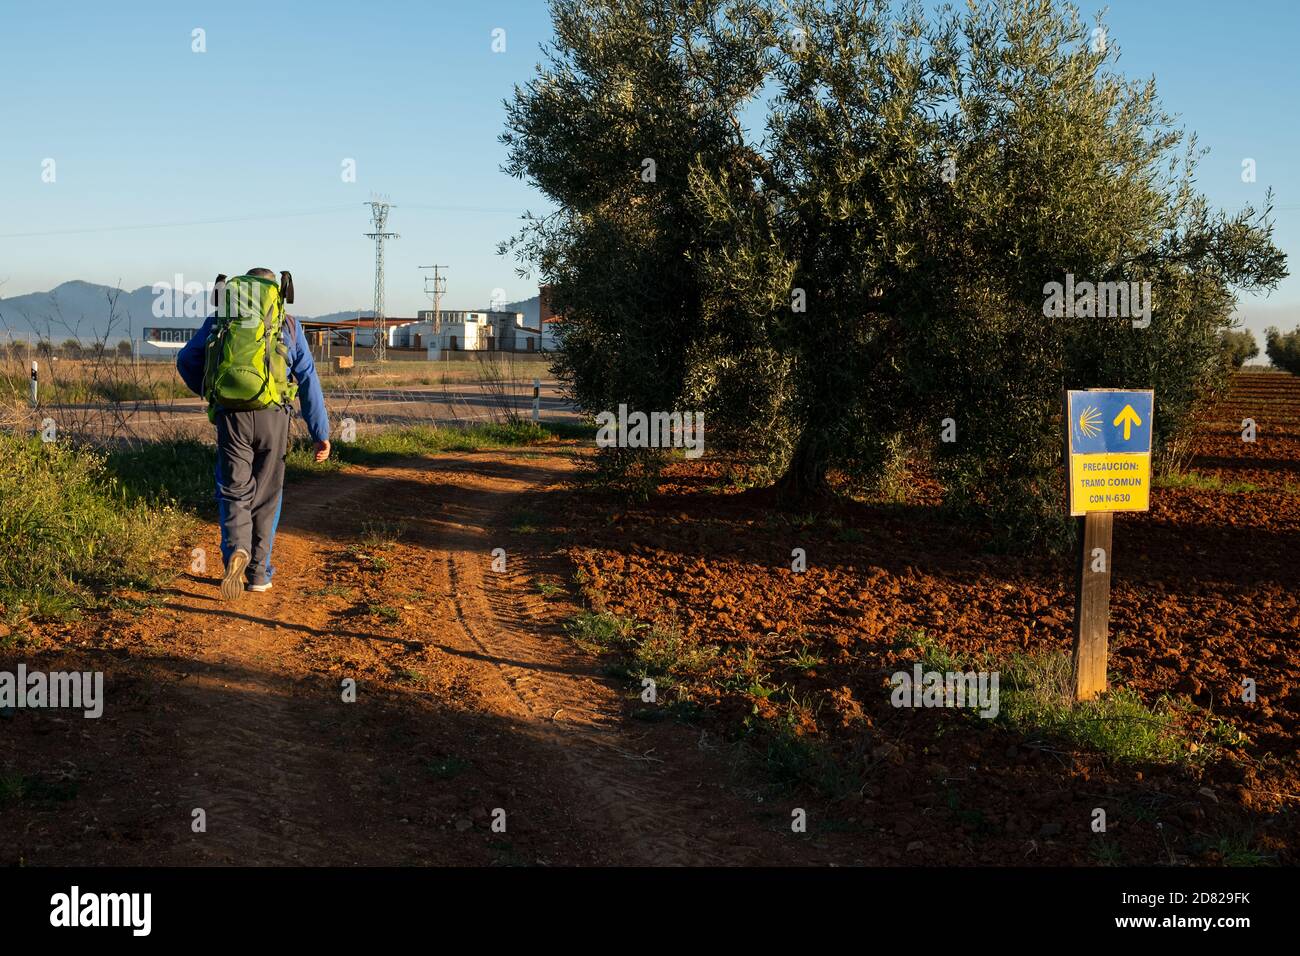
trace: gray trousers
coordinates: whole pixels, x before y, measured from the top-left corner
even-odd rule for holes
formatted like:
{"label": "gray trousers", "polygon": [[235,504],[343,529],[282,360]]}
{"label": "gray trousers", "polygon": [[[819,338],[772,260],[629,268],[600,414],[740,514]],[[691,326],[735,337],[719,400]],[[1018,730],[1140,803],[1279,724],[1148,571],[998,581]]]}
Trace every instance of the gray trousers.
{"label": "gray trousers", "polygon": [[216,496],[219,511],[223,562],[228,563],[235,549],[244,548],[250,555],[246,581],[256,584],[269,582],[273,573],[271,558],[273,541],[280,515],[290,416],[283,407],[272,406],[254,411],[215,411],[217,435]]}

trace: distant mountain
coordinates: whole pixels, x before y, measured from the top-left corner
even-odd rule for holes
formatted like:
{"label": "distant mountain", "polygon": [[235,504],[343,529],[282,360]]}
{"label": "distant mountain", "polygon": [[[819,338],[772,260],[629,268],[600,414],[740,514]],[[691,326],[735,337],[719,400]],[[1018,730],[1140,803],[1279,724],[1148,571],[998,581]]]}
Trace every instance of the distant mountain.
{"label": "distant mountain", "polygon": [[[171,296],[170,301],[164,300],[164,317],[155,316],[155,308],[158,298],[150,285],[128,291],[78,280],[63,283],[49,291],[0,299],[0,342],[16,339],[49,339],[56,343],[75,337],[85,344],[102,340],[111,345],[120,340],[142,337],[145,329],[156,327],[192,328],[198,326],[209,309],[206,292],[190,296]],[[308,321],[334,322],[373,314],[371,310],[358,309],[319,316],[295,316]],[[146,354],[153,350],[146,346],[142,348]]]}
{"label": "distant mountain", "polygon": [[[153,316],[154,294],[151,287],[143,287],[131,292],[77,280],[66,282],[49,291],[0,299],[0,337],[32,339],[45,338],[60,342],[68,338],[77,338],[84,342],[106,339],[110,342],[139,335],[144,327],[164,324]],[[111,296],[116,296],[116,304],[110,305]],[[182,325],[187,323],[178,322],[168,324]]]}
{"label": "distant mountain", "polygon": [[[111,346],[124,339],[142,338],[148,328],[196,328],[210,309],[205,292],[187,296],[173,294],[159,306],[159,297],[150,285],[129,291],[78,280],[63,283],[52,290],[0,299],[0,346],[12,339],[38,340],[47,338],[57,344],[73,337],[86,344],[102,340]],[[539,314],[539,297],[534,297],[504,305],[500,310],[523,313],[527,327],[536,328]],[[330,323],[373,315],[373,309],[354,309],[319,316],[293,315],[305,321]],[[163,351],[142,344],[142,355]],[[156,305],[165,313],[162,318],[155,314]]]}

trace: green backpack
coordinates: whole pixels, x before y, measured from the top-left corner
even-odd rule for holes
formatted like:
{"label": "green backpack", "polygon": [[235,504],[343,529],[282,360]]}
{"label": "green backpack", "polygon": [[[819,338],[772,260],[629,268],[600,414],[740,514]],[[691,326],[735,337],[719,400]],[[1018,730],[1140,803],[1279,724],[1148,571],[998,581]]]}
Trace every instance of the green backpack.
{"label": "green backpack", "polygon": [[244,275],[227,280],[224,275],[218,276],[213,298],[217,308],[205,348],[203,392],[208,401],[208,417],[213,420],[217,408],[236,411],[261,409],[274,405],[286,405],[296,396],[297,386],[288,382],[288,344],[285,340],[286,319],[284,305],[293,302],[292,276],[283,271],[280,286],[268,279]]}

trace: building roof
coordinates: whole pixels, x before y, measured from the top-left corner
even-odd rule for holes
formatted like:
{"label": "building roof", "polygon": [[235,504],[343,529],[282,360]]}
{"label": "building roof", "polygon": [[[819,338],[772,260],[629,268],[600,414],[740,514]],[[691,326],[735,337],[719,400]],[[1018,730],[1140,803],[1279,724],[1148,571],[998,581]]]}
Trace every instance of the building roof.
{"label": "building roof", "polygon": [[[303,327],[309,327],[323,329],[337,328],[342,329],[372,329],[376,327],[378,321],[373,317],[367,316],[354,319],[348,319],[331,322],[305,322]],[[386,323],[389,328],[418,324],[419,319],[400,317],[386,317]]]}

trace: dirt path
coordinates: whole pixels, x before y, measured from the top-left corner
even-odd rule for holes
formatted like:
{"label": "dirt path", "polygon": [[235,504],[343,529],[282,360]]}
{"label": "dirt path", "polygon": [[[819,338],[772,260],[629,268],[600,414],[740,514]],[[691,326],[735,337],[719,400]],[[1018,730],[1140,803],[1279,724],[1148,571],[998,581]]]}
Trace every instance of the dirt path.
{"label": "dirt path", "polygon": [[[724,755],[698,727],[628,720],[624,688],[596,672],[596,662],[573,647],[558,625],[573,607],[538,590],[537,579],[560,580],[560,569],[525,520],[543,511],[573,465],[564,448],[434,457],[289,486],[275,551],[276,588],[229,605],[221,603],[212,575],[180,575],[156,611],[116,620],[114,629],[85,641],[107,676],[106,719],[37,730],[44,746],[64,750],[78,789],[74,802],[25,808],[17,847],[26,861],[192,864],[760,864],[827,862],[830,848],[789,833],[790,807],[767,806],[740,786]],[[492,571],[493,548],[506,550],[506,572]],[[197,543],[217,556],[215,527]],[[356,680],[356,702],[343,701],[343,682]],[[195,833],[195,810],[203,810],[207,830]]]}

